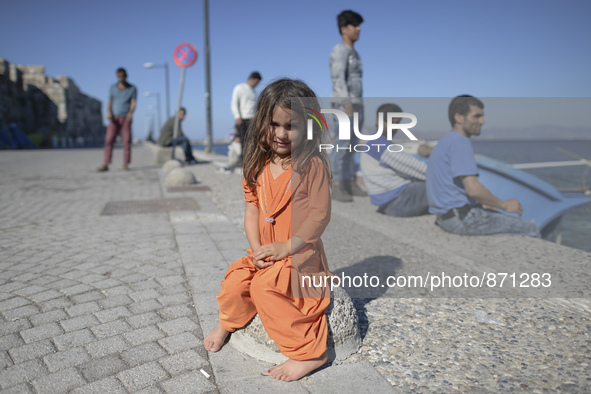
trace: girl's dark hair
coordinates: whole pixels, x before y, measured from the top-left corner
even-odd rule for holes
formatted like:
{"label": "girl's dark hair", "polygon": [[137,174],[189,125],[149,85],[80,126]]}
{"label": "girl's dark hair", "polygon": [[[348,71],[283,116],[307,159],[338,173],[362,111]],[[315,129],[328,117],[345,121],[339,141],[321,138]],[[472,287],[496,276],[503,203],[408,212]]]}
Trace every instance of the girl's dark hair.
{"label": "girl's dark hair", "polygon": [[[306,119],[306,113],[314,113],[310,109],[320,113],[320,107],[316,95],[302,80],[283,78],[275,81],[266,86],[261,93],[258,100],[255,114],[249,125],[244,143],[245,145],[243,161],[243,173],[247,186],[254,189],[257,184],[257,178],[271,154],[271,148],[269,144],[269,134],[274,110],[278,107],[292,110],[292,116],[300,116]],[[315,157],[319,157],[327,172],[327,176],[331,179],[330,163],[325,152],[319,152],[319,145],[322,141],[322,128],[313,120],[313,132],[312,139],[307,139],[307,129],[302,130],[303,138],[301,142],[291,153],[290,163],[293,170],[301,174],[306,170],[311,160]],[[303,122],[302,127],[306,128],[308,122]]]}

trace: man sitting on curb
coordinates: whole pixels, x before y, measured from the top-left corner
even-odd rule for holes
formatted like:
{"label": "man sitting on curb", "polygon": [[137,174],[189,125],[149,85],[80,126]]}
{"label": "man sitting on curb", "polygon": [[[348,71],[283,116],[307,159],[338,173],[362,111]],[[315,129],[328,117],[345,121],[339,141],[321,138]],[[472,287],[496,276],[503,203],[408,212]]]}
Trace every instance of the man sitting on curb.
{"label": "man sitting on curb", "polygon": [[427,176],[427,195],[429,202],[429,211],[437,215],[436,224],[446,231],[462,235],[488,235],[492,234],[540,236],[539,230],[534,223],[500,213],[495,210],[500,209],[509,213],[517,213],[521,216],[523,208],[517,199],[501,200],[495,196],[479,182],[477,165],[474,156],[474,152],[470,137],[480,135],[484,120],[483,103],[477,98],[467,95],[454,98],[450,104],[448,114],[453,130],[440,140],[433,150],[428,163]]}
{"label": "man sitting on curb", "polygon": [[169,118],[162,128],[157,143],[160,146],[165,147],[169,147],[173,145],[178,145],[182,147],[185,155],[185,162],[188,164],[197,164],[197,160],[193,157],[190,141],[184,135],[179,124],[184,120],[186,113],[185,107],[179,110],[179,117],[178,134],[177,139],[173,138],[174,128],[175,116]]}
{"label": "man sitting on curb", "polygon": [[[407,217],[427,214],[429,206],[426,194],[426,187],[425,183],[427,166],[425,162],[419,160],[412,155],[404,152],[392,152],[384,148],[392,143],[387,139],[387,112],[403,112],[397,104],[383,104],[378,108],[377,113],[383,113],[383,135],[372,142],[371,149],[361,155],[361,168],[365,185],[372,203],[378,206],[378,212],[397,217]],[[400,122],[400,118],[393,119],[396,123]]]}

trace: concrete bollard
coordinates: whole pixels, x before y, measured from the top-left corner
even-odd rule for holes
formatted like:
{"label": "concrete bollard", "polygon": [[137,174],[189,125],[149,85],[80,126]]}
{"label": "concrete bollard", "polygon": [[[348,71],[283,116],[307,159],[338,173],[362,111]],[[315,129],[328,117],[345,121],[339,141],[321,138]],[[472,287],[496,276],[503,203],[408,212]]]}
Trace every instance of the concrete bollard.
{"label": "concrete bollard", "polygon": [[183,167],[183,163],[180,160],[176,159],[170,159],[163,164],[162,169],[164,173],[168,173],[170,172],[174,169]]}
{"label": "concrete bollard", "polygon": [[[327,317],[328,326],[327,351],[328,361],[339,363],[358,351],[361,345],[361,340],[357,312],[349,296],[341,287],[335,287],[332,292],[332,300],[325,312]],[[277,345],[266,332],[258,315],[246,326],[232,333],[229,343],[237,350],[250,356],[265,362],[277,364],[283,363],[287,358],[280,351]]]}
{"label": "concrete bollard", "polygon": [[165,183],[166,186],[183,186],[193,184],[197,182],[194,174],[190,171],[184,168],[175,168],[169,172],[166,178]]}

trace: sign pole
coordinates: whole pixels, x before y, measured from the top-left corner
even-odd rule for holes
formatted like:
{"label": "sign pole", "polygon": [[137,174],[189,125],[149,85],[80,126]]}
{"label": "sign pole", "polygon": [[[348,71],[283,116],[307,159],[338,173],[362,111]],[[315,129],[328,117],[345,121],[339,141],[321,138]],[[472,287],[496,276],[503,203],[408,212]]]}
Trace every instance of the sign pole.
{"label": "sign pole", "polygon": [[175,140],[178,136],[180,111],[184,86],[186,67],[183,67],[181,71],[180,83],[178,103],[175,115],[175,119],[173,135],[173,141],[172,148],[173,146],[172,155],[172,159],[176,158],[175,157],[175,148],[176,144]]}
{"label": "sign pole", "polygon": [[211,94],[210,61],[209,32],[209,23],[208,0],[203,0],[204,10],[204,26],[205,48],[205,57],[206,91],[205,95],[206,103],[207,132],[207,141],[206,152],[213,153],[212,119],[211,106]]}
{"label": "sign pole", "polygon": [[183,43],[176,47],[173,57],[176,64],[182,68],[181,72],[179,94],[178,102],[175,116],[175,120],[173,128],[172,159],[176,158],[175,157],[176,138],[178,137],[180,126],[180,114],[185,78],[186,68],[192,66],[197,59],[197,51],[190,43]]}

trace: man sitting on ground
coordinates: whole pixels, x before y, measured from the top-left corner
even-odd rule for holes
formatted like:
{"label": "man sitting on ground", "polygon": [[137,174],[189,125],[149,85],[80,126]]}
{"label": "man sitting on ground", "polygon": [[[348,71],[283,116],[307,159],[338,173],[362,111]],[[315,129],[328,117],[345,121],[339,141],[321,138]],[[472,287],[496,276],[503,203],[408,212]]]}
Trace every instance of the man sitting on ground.
{"label": "man sitting on ground", "polygon": [[184,120],[186,113],[186,109],[182,107],[179,111],[179,115],[178,136],[173,139],[175,116],[169,118],[162,128],[157,143],[160,146],[165,147],[176,146],[178,145],[182,147],[185,155],[185,162],[188,164],[198,164],[192,153],[191,143],[184,135],[179,124]]}
{"label": "man sitting on ground", "polygon": [[[408,217],[428,214],[428,204],[425,181],[427,167],[426,163],[405,152],[391,152],[385,148],[392,143],[387,138],[387,112],[403,112],[397,104],[383,104],[377,110],[378,116],[382,112],[382,136],[372,142],[370,150],[361,155],[361,168],[365,185],[372,203],[378,206],[378,212],[397,217]],[[396,123],[400,123],[400,118],[392,120]],[[379,127],[379,116],[375,124]],[[393,135],[397,132],[393,130]]]}
{"label": "man sitting on ground", "polygon": [[484,120],[483,103],[475,97],[465,95],[454,98],[450,104],[448,114],[453,130],[440,140],[433,150],[428,163],[427,176],[427,195],[429,202],[429,211],[437,215],[436,224],[446,231],[463,235],[487,235],[492,234],[540,236],[539,230],[534,223],[500,213],[496,209],[511,213],[522,214],[523,209],[518,199],[500,200],[478,181],[478,170],[470,137],[480,135]]}

